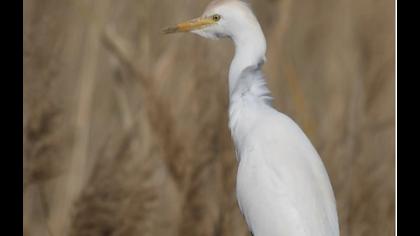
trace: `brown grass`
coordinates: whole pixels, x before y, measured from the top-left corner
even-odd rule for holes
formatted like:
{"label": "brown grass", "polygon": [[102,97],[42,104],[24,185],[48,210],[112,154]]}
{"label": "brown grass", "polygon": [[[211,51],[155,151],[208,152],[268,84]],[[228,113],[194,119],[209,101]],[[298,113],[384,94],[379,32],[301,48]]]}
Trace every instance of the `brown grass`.
{"label": "brown grass", "polygon": [[[24,16],[24,235],[249,235],[237,205],[234,191],[236,163],[227,123],[227,71],[234,50],[228,41],[207,41],[191,35],[164,36],[159,31],[167,25],[199,15],[208,1],[141,0],[63,1],[25,1]],[[292,117],[307,133],[325,162],[336,194],[342,236],[381,235],[395,235],[394,173],[395,161],[394,101],[395,97],[394,4],[393,0],[316,1],[264,0],[252,2],[267,38],[268,48],[265,70],[278,109]]]}

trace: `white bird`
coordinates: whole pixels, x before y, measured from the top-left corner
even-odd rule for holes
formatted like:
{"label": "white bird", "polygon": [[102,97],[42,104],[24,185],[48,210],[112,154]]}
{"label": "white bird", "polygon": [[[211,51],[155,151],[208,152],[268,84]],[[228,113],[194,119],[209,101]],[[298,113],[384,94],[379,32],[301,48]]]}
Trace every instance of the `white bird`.
{"label": "white bird", "polygon": [[201,17],[181,23],[166,29],[164,33],[185,32],[191,32],[206,38],[216,39],[221,38],[230,38],[235,46],[235,54],[229,70],[229,94],[230,98],[229,113],[229,126],[236,150],[238,166],[236,189],[238,203],[249,229],[254,236],[339,236],[339,228],[334,193],[326,170],[317,152],[307,137],[295,122],[287,116],[274,109],[270,104],[271,98],[261,68],[265,61],[266,43],[264,35],[258,22],[250,7],[248,2],[239,0],[218,0],[210,3]]}

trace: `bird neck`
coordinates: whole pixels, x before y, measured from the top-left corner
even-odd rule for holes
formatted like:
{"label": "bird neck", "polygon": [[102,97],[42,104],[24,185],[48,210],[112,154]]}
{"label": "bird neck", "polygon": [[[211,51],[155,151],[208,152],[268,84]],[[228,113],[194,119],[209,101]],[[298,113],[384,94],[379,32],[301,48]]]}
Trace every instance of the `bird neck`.
{"label": "bird neck", "polygon": [[231,37],[234,43],[235,47],[235,54],[230,66],[229,73],[229,88],[230,96],[232,96],[235,87],[241,82],[240,78],[242,73],[244,69],[250,66],[261,66],[265,62],[266,42],[264,35],[258,22],[254,23],[247,25],[248,26],[237,30]]}
{"label": "bird neck", "polygon": [[261,107],[265,106],[270,99],[268,88],[265,85],[265,81],[261,71],[261,66],[265,61],[266,43],[265,38],[259,24],[255,22],[247,25],[249,27],[236,27],[238,32],[234,32],[231,37],[235,45],[235,54],[230,67],[229,74],[229,97],[230,102],[229,109],[229,125],[234,143],[237,148],[237,160],[240,161],[240,150],[239,146],[244,143],[248,136],[247,134],[250,129],[258,120],[259,113],[249,112],[248,108],[256,106]]}

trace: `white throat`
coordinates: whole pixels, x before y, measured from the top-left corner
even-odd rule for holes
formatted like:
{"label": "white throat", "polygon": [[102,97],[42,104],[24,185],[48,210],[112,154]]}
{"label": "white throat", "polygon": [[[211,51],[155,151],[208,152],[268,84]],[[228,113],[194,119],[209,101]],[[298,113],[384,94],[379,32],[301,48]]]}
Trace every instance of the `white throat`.
{"label": "white throat", "polygon": [[235,54],[230,66],[229,73],[229,91],[231,97],[237,83],[240,83],[240,76],[243,70],[248,67],[257,65],[265,62],[266,42],[265,38],[260,26],[256,20],[247,23],[246,27],[238,27],[239,29],[233,32],[231,37],[234,43],[235,47]]}

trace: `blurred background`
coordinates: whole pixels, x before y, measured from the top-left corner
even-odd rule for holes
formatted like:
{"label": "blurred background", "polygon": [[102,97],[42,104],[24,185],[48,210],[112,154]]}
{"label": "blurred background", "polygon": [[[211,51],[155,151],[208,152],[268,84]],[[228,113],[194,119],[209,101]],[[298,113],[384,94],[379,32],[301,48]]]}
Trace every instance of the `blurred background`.
{"label": "blurred background", "polygon": [[[210,41],[191,35],[162,35],[161,29],[180,21],[201,15],[209,0],[61,0],[26,0],[24,4],[23,32],[24,100],[24,141],[23,172],[24,236],[147,235],[250,235],[235,200],[236,159],[228,127],[228,100],[227,75],[234,48],[228,40]],[[323,159],[335,192],[342,236],[380,235],[386,236],[395,234],[395,125],[395,91],[394,0],[309,0],[303,1],[281,0],[252,0],[252,5],[267,39],[267,62],[264,68],[274,99],[274,106],[294,119],[305,131]]]}

